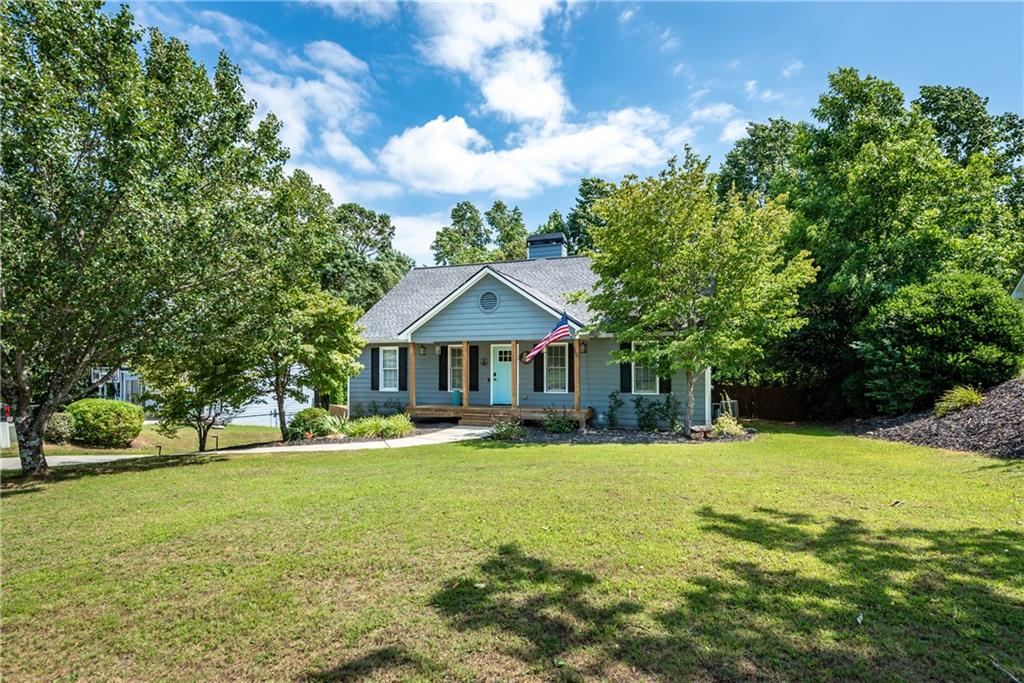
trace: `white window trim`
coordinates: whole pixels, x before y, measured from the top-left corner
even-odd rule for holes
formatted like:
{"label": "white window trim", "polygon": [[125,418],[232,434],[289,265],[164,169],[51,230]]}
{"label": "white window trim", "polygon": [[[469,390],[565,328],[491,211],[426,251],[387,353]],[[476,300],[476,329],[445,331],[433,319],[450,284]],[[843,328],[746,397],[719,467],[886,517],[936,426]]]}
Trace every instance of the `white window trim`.
{"label": "white window trim", "polygon": [[[636,395],[658,395],[660,392],[660,377],[655,377],[655,385],[653,391],[638,391],[637,387],[636,368],[638,364],[634,362],[631,362],[631,394]],[[631,351],[635,351],[635,341],[631,345]]]}
{"label": "white window trim", "polygon": [[[544,393],[561,394],[568,394],[569,361],[568,343],[562,343],[553,343],[546,347],[543,353],[543,358],[544,368],[543,372],[544,378]],[[549,390],[547,384],[548,377],[547,366],[547,349],[554,347],[564,347],[566,351],[565,376],[565,390],[556,390],[558,389]]]}
{"label": "white window trim", "polygon": [[[452,366],[452,350],[455,349],[462,353],[462,344],[447,345],[448,362],[447,366],[448,378],[448,385],[447,392],[452,393],[453,391],[461,389],[462,381],[462,374],[460,371],[459,384],[459,389],[453,389],[451,380]],[[463,357],[462,361],[464,365],[469,360]]]}
{"label": "white window trim", "polygon": [[[398,392],[400,384],[400,370],[399,347],[395,346],[389,346],[385,347],[380,347],[379,386],[379,391],[384,392]],[[386,351],[394,351],[396,364],[395,368],[396,374],[396,384],[393,389],[385,387],[384,378],[384,355]]]}

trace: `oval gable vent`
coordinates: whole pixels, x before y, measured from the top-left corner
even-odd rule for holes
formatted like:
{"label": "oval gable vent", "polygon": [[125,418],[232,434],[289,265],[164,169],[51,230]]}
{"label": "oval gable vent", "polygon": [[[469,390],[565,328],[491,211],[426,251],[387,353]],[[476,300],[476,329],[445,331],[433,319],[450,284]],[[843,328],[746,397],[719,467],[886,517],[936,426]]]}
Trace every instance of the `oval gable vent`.
{"label": "oval gable vent", "polygon": [[479,304],[481,310],[486,313],[490,313],[496,310],[498,307],[499,302],[498,297],[494,291],[485,291],[480,295]]}

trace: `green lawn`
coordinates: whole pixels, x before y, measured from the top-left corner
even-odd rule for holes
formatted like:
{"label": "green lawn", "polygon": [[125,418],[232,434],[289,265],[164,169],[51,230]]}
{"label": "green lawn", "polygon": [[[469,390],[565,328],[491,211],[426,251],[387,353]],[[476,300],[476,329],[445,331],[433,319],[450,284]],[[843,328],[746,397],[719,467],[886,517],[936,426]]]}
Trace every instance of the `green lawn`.
{"label": "green lawn", "polygon": [[501,446],[479,443],[381,451],[163,458],[55,472],[44,482],[7,480],[3,492],[2,676],[4,680],[107,679],[278,680],[425,679],[810,680],[883,680],[1010,681],[998,666],[1024,679],[1024,463],[867,440],[811,429],[762,434],[753,442],[671,446]]}
{"label": "green lawn", "polygon": [[[138,438],[134,440],[129,448],[109,449],[69,444],[44,444],[45,455],[74,455],[89,454],[122,455],[156,454],[160,452],[164,455],[190,453],[198,450],[198,438],[195,429],[181,429],[174,438],[167,438],[156,431],[154,425],[145,424]],[[222,448],[281,440],[280,429],[271,427],[247,425],[229,425],[223,429],[212,430],[207,446],[211,451],[218,447]],[[18,452],[16,447],[0,450],[2,457],[16,457]],[[215,442],[214,436],[219,437]]]}

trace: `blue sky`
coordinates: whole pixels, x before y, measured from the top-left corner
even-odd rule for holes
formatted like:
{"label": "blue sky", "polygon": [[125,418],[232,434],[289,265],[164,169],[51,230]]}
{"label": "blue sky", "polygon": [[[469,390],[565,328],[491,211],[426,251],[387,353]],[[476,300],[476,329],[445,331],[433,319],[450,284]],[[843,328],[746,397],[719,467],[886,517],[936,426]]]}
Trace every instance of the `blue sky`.
{"label": "blue sky", "polygon": [[355,201],[391,215],[398,229],[397,246],[423,264],[431,262],[429,244],[454,203],[469,198],[484,211],[496,198],[521,207],[531,230],[554,209],[569,212],[579,178],[594,174],[614,181],[626,173],[651,174],[688,143],[716,167],[748,122],[775,116],[806,120],[832,69],[847,65],[895,82],[911,100],[921,84],[965,85],[990,98],[991,112],[1024,111],[1024,4],[936,3],[528,3],[475,5],[466,3],[148,2],[131,4],[140,25],[157,27],[188,42],[195,56],[211,66],[222,48],[241,66],[248,95],[282,119],[292,166],[306,169],[340,201]]}

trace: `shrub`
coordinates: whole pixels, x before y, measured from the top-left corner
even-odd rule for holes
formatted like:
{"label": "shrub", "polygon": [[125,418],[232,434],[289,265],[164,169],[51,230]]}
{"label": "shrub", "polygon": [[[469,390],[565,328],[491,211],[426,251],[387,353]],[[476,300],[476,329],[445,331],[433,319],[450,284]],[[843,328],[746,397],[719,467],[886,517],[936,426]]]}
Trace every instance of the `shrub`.
{"label": "shrub", "polygon": [[126,446],[140,434],[144,420],[143,410],[140,406],[121,401],[96,398],[78,400],[68,406],[66,412],[71,415],[74,423],[74,432],[73,441],[87,445],[113,448]]}
{"label": "shrub", "polygon": [[404,412],[404,405],[399,399],[390,399],[384,402],[382,412],[386,414],[398,414]]}
{"label": "shrub", "polygon": [[667,393],[662,404],[659,407],[660,418],[666,423],[667,427],[670,431],[679,431],[682,427],[682,403],[673,393]]}
{"label": "shrub", "polygon": [[62,412],[58,412],[53,414],[47,423],[44,435],[45,441],[52,443],[62,444],[71,441],[74,437],[74,418],[70,413]]}
{"label": "shrub", "polygon": [[652,401],[648,401],[640,396],[636,396],[633,400],[638,429],[645,431],[656,431],[658,427],[658,421],[662,411],[662,407],[659,403]]}
{"label": "shrub", "polygon": [[288,425],[287,435],[289,440],[305,438],[326,436],[331,433],[328,423],[329,414],[325,409],[317,407],[310,407],[297,412],[292,418]]}
{"label": "shrub", "polygon": [[727,436],[739,436],[745,434],[745,430],[735,417],[726,411],[718,417],[714,422],[712,426],[713,434],[718,437]]}
{"label": "shrub", "polygon": [[943,393],[935,404],[934,415],[938,417],[943,417],[949,413],[960,410],[967,407],[979,405],[983,402],[983,395],[978,389],[965,386],[956,386]]}
{"label": "shrub", "polygon": [[345,433],[354,438],[396,438],[408,435],[416,428],[409,417],[403,413],[389,416],[374,415],[348,421],[345,427]]}
{"label": "shrub", "polygon": [[328,414],[327,416],[323,418],[323,427],[330,435],[338,434],[342,434],[346,433],[348,419],[342,417]]}
{"label": "shrub", "polygon": [[608,396],[608,405],[607,414],[608,426],[613,429],[618,426],[618,411],[624,406],[624,401],[621,397],[619,391],[612,391]]}
{"label": "shrub", "polygon": [[517,419],[511,419],[498,421],[494,423],[490,436],[491,439],[503,441],[515,441],[524,438],[525,434],[525,430],[521,422]]}
{"label": "shrub", "polygon": [[864,364],[862,391],[879,411],[896,414],[926,407],[949,387],[958,385],[991,386],[1016,377],[1024,367],[1024,306],[1011,298],[998,281],[983,275],[952,272],[938,275],[924,284],[904,286],[884,303],[874,308],[857,330],[858,342],[855,347]]}
{"label": "shrub", "polygon": [[575,422],[564,409],[560,411],[556,410],[547,410],[542,424],[543,430],[548,433],[567,433],[575,430],[576,426]]}

